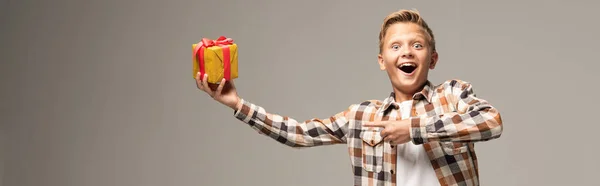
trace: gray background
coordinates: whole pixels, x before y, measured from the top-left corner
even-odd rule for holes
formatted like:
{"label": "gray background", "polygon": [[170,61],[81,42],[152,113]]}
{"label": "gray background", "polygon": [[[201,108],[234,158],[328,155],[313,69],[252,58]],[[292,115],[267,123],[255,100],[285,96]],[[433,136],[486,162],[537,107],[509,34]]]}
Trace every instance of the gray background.
{"label": "gray background", "polygon": [[482,185],[596,185],[599,172],[597,136],[597,98],[598,62],[596,58],[599,28],[596,20],[600,15],[591,1],[387,1],[270,1],[100,0],[0,0],[1,30],[0,178],[0,186],[90,186],[179,185],[352,185],[352,173],[345,145],[312,148],[299,150],[286,147],[267,137],[262,136],[234,118],[230,109],[213,101],[195,87],[191,74],[191,45],[203,37],[216,38],[221,35],[233,38],[239,46],[240,76],[236,83],[242,97],[273,112],[302,120],[314,117],[325,118],[365,99],[383,99],[392,90],[386,74],[378,69],[376,61],[378,32],[383,18],[389,13],[403,8],[419,10],[431,26],[437,38],[440,59],[436,69],[430,72],[430,80],[436,83],[455,78],[472,82],[478,95],[494,104],[503,116],[505,129],[501,139],[477,144]]}

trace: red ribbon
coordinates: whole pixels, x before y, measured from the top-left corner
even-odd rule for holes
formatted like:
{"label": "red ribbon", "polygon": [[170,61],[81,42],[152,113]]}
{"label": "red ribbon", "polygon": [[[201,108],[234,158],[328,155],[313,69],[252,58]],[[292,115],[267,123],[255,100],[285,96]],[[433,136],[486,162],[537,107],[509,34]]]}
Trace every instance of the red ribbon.
{"label": "red ribbon", "polygon": [[230,80],[231,71],[230,50],[229,45],[234,44],[233,39],[224,37],[225,36],[221,36],[216,40],[211,40],[204,37],[201,42],[198,43],[194,52],[194,56],[196,56],[198,60],[201,78],[203,78],[205,73],[204,56],[204,52],[205,48],[208,48],[213,46],[217,46],[222,47],[223,54],[224,76],[225,80]]}

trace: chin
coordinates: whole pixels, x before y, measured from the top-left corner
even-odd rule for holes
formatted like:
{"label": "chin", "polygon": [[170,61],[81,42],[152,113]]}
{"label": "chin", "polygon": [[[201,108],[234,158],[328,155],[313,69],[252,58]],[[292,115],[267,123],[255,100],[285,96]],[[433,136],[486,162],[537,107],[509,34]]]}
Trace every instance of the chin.
{"label": "chin", "polygon": [[397,80],[398,81],[394,83],[394,87],[400,91],[405,92],[417,92],[420,87],[422,83],[423,82],[416,78],[406,79],[402,79],[398,78]]}

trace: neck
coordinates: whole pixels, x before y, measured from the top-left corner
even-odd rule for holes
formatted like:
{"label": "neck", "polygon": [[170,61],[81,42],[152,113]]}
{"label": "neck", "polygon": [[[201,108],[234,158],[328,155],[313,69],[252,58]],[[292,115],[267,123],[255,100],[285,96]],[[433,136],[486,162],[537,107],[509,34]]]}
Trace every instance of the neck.
{"label": "neck", "polygon": [[405,101],[412,100],[414,94],[422,90],[424,87],[426,83],[426,82],[416,88],[416,89],[405,91],[407,90],[401,90],[397,88],[394,88],[395,98],[396,102],[401,102]]}
{"label": "neck", "polygon": [[409,100],[413,99],[412,98],[412,94],[413,96],[415,92],[411,93],[409,92],[403,92],[399,90],[394,90],[395,94],[395,98],[396,102],[401,102]]}

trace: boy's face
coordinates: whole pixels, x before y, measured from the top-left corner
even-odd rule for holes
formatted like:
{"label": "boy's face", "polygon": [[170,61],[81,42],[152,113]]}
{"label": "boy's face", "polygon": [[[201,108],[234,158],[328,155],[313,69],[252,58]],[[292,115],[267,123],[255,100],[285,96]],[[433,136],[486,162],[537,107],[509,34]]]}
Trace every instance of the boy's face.
{"label": "boy's face", "polygon": [[424,30],[419,25],[412,23],[396,23],[389,26],[383,41],[382,52],[378,56],[378,60],[381,70],[386,70],[395,91],[405,94],[412,94],[419,91],[420,86],[424,84],[427,80],[429,69],[434,69],[438,57],[437,53],[432,51],[428,38]]}

